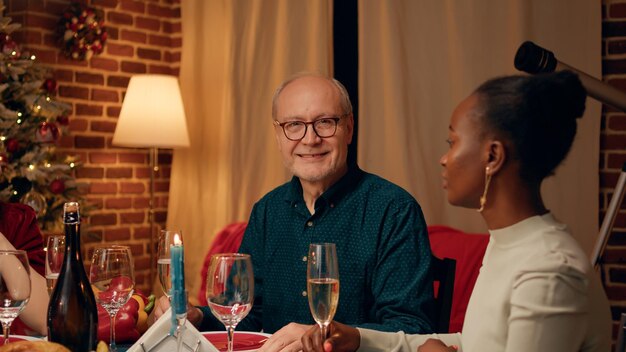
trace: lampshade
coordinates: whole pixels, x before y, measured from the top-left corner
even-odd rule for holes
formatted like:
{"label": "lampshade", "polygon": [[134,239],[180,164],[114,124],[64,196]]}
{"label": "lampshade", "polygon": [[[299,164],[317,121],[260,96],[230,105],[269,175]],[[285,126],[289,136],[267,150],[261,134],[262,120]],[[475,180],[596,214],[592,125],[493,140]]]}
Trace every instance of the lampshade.
{"label": "lampshade", "polygon": [[173,76],[153,74],[144,74],[131,77],[123,103],[112,142],[115,146],[173,148],[178,147],[189,147],[189,140],[184,109],[181,95],[177,78]]}

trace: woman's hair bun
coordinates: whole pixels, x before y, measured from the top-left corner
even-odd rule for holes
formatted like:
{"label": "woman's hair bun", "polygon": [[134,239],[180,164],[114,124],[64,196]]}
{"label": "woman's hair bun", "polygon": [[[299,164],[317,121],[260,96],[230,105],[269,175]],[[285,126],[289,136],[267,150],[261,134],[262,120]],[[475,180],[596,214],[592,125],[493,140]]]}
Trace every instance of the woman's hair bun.
{"label": "woman's hair bun", "polygon": [[560,121],[581,118],[585,110],[586,91],[577,75],[571,71],[565,70],[553,73],[541,74],[529,77],[526,88],[527,96],[532,105],[544,111],[545,115],[540,117]]}

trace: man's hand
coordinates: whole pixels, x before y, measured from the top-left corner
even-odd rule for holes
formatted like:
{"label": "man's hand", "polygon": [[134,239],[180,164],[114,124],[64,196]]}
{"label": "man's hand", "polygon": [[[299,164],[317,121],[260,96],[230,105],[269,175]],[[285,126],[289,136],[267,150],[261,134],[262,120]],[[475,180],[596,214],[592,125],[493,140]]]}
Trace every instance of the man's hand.
{"label": "man's hand", "polygon": [[302,350],[301,339],[303,335],[312,325],[306,325],[294,323],[290,323],[274,333],[262,347],[257,352],[297,352]]}
{"label": "man's hand", "polygon": [[428,339],[425,343],[418,347],[417,352],[456,352],[458,348],[455,346],[446,346],[441,340],[435,339]]}
{"label": "man's hand", "polygon": [[[150,319],[149,320],[151,325],[163,315],[170,307],[170,302],[167,296],[161,296],[156,302]],[[188,303],[187,304],[187,320],[191,323],[198,328],[203,318],[203,313],[197,308]]]}
{"label": "man's hand", "polygon": [[341,352],[356,351],[360,345],[360,334],[358,329],[333,321],[332,321],[328,328],[329,336],[322,344],[321,330],[319,326],[315,325],[304,334],[301,339],[302,345],[302,350],[306,352]]}
{"label": "man's hand", "polygon": [[155,306],[152,313],[151,318],[150,320],[149,318],[150,325],[154,324],[165,312],[170,307],[170,303],[168,297],[166,296],[162,296],[155,302]]}

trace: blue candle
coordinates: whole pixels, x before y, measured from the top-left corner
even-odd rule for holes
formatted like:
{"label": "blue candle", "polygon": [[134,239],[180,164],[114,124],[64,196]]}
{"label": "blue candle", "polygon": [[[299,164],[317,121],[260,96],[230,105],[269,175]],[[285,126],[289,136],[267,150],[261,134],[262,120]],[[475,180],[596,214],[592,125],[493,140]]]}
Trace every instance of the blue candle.
{"label": "blue candle", "polygon": [[175,315],[186,314],[187,304],[185,291],[184,274],[184,251],[182,243],[177,233],[174,238],[174,245],[170,246],[171,263],[170,268],[171,279],[172,285],[171,289],[172,319],[173,327],[177,324]]}

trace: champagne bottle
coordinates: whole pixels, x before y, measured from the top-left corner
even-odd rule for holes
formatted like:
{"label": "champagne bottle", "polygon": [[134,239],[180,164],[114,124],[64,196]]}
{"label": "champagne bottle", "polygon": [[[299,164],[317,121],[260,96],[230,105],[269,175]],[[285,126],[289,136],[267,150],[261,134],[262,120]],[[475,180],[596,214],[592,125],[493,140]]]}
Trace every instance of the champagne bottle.
{"label": "champagne bottle", "polygon": [[48,339],[63,345],[72,351],[91,351],[96,349],[98,320],[97,308],[94,294],[83,265],[80,247],[80,229],[79,206],[77,202],[66,202],[64,206],[64,223],[66,240],[65,257],[55,288],[51,296],[47,316]]}

